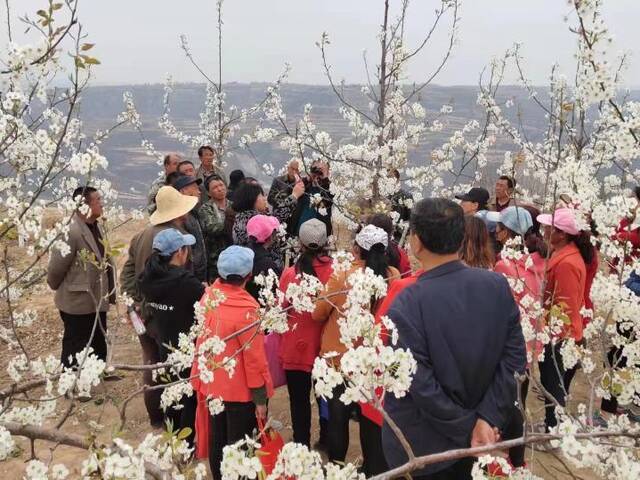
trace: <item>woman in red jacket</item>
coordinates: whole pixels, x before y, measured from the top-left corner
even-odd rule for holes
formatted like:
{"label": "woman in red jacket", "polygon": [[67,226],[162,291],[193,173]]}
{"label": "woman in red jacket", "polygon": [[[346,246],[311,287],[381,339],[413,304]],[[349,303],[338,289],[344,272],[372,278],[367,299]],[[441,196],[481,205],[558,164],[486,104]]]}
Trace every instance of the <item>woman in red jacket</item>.
{"label": "woman in red jacket", "polygon": [[[221,480],[220,466],[224,447],[252,434],[257,425],[256,418],[266,422],[267,400],[274,392],[264,347],[264,338],[257,325],[252,326],[258,319],[258,303],[244,288],[252,271],[254,254],[250,249],[238,246],[231,246],[221,252],[217,264],[220,277],[205,292],[199,304],[206,309],[203,332],[196,342],[195,358],[192,368],[192,384],[198,399],[198,410],[196,414],[196,440],[197,456],[201,458],[208,452],[210,466],[214,480]],[[216,346],[205,344],[214,335],[221,339],[228,338],[223,351],[216,354],[201,352],[203,343],[213,352]],[[207,402],[221,399],[225,407],[222,412],[210,416],[207,407]],[[225,357],[236,361],[231,374],[226,368]],[[206,367],[214,372],[212,376],[201,367],[201,358],[204,354]],[[225,298],[213,308],[206,306],[220,298],[220,292]]]}
{"label": "woman in red jacket", "polygon": [[[540,224],[545,225],[545,238],[552,251],[546,270],[546,285],[543,297],[544,305],[549,317],[564,318],[564,324],[561,328],[557,338],[545,346],[544,359],[539,365],[541,383],[546,390],[560,405],[564,407],[575,368],[565,370],[560,351],[564,339],[572,338],[578,343],[583,341],[583,320],[580,312],[584,305],[584,295],[587,276],[586,265],[593,261],[593,247],[590,242],[589,233],[578,229],[574,211],[568,208],[559,208],[552,214],[544,214],[537,217]],[[556,426],[555,405],[548,400],[545,404],[545,424],[547,429]]]}
{"label": "woman in red jacket", "polygon": [[[310,312],[300,312],[290,309],[288,313],[289,330],[283,335],[280,347],[280,356],[286,377],[288,390],[293,431],[293,441],[310,447],[311,413],[310,395],[312,386],[311,370],[320,349],[320,341],[323,324],[313,321]],[[289,285],[299,283],[303,274],[314,276],[325,286],[332,274],[332,260],[326,252],[327,236],[326,226],[321,220],[311,219],[302,224],[299,231],[299,239],[302,245],[301,253],[295,265],[286,269],[282,274],[280,281],[280,290],[285,293]],[[320,432],[319,445],[326,447],[326,420],[320,417]],[[286,302],[284,308],[291,306]]]}

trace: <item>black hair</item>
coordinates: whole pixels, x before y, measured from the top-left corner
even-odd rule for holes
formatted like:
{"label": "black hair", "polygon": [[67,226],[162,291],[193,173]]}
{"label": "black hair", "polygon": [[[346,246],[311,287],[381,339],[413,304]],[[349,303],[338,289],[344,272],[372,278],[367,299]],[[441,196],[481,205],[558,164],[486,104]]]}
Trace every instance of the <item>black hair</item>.
{"label": "black hair", "polygon": [[[318,276],[313,265],[313,264],[316,259],[328,263],[332,261],[328,258],[328,254],[325,246],[314,248],[306,246],[302,246],[300,254],[294,266],[297,275],[305,274],[313,276],[317,278]],[[325,258],[327,259],[323,261],[319,259]]]}
{"label": "black hair", "polygon": [[221,176],[217,174],[213,174],[209,176],[204,180],[204,186],[206,191],[208,192],[210,183],[213,181],[220,181],[224,183],[225,183]]}
{"label": "black hair", "polygon": [[382,243],[377,243],[368,250],[366,250],[358,245],[361,259],[365,261],[365,267],[369,268],[377,275],[386,279],[389,267],[389,261],[387,255],[386,248]]}
{"label": "black hair", "polygon": [[185,175],[178,171],[176,171],[167,175],[165,181],[165,185],[172,186],[176,183],[177,179]]}
{"label": "black hair", "polygon": [[229,188],[233,189],[236,188],[245,177],[244,172],[241,170],[237,169],[230,172],[229,177]]}
{"label": "black hair", "polygon": [[235,286],[240,286],[245,282],[246,278],[241,276],[242,275],[231,274],[233,275],[228,275],[226,279],[221,277],[220,278],[220,282],[224,284],[227,284]]}
{"label": "black hair", "polygon": [[457,203],[443,198],[427,198],[416,203],[411,213],[410,222],[411,231],[416,234],[423,246],[432,253],[440,255],[453,254],[459,251],[465,235],[465,223],[463,210]]}
{"label": "black hair", "polygon": [[234,201],[233,208],[237,213],[254,209],[255,202],[259,195],[264,195],[264,192],[262,188],[259,184],[249,183],[242,183],[237,189],[234,194]]}
{"label": "black hair", "polygon": [[75,189],[72,194],[72,200],[76,200],[78,196],[82,196],[86,204],[89,201],[90,195],[95,192],[97,192],[97,189],[93,187],[89,186],[80,186]]}
{"label": "black hair", "polygon": [[245,184],[259,184],[260,182],[254,177],[245,177],[241,180],[240,185]]}
{"label": "black hair", "polygon": [[210,152],[215,154],[215,153],[214,149],[210,146],[206,145],[199,147],[197,153],[199,158],[202,158],[203,154],[205,150],[209,150]]}
{"label": "black hair", "polygon": [[154,249],[149,257],[145,263],[145,267],[144,269],[145,275],[151,275],[155,276],[159,273],[168,271],[170,267],[170,263],[172,256],[165,256],[161,255],[159,250]]}
{"label": "black hair", "polygon": [[640,186],[636,186],[635,188],[634,186],[634,194],[636,199],[640,201]]}
{"label": "black hair", "polygon": [[186,164],[190,164],[191,166],[195,168],[195,166],[193,162],[189,160],[184,160],[178,163],[178,169],[182,166]]}
{"label": "black hair", "polygon": [[396,243],[393,239],[393,219],[388,215],[380,213],[376,213],[367,218],[366,223],[370,224],[382,229],[387,233],[388,237],[387,257],[390,265],[400,270],[400,255]]}
{"label": "black hair", "polygon": [[517,183],[515,179],[506,175],[503,175],[499,177],[499,180],[503,180],[507,181],[508,187],[510,189],[514,189]]}
{"label": "black hair", "polygon": [[591,241],[591,233],[587,231],[582,231],[577,235],[568,235],[569,240],[575,244],[579,251],[582,258],[586,265],[590,265],[594,258],[594,247]]}

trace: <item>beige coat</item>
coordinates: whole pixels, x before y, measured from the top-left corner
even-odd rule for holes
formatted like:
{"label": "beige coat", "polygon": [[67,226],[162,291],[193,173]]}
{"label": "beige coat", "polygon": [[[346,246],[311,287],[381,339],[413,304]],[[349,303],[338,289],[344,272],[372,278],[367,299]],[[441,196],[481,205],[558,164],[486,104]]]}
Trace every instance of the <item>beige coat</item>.
{"label": "beige coat", "polygon": [[[115,291],[109,292],[109,281],[107,271],[83,260],[86,255],[91,255],[98,263],[102,262],[102,257],[92,233],[82,218],[76,213],[73,217],[70,224],[67,242],[70,248],[70,253],[63,257],[58,249],[52,249],[49,260],[47,280],[49,287],[56,291],[54,299],[57,308],[66,313],[80,315],[93,313],[97,311],[106,312],[109,308],[109,303],[115,303]],[[109,259],[111,276],[115,271],[115,264]]]}

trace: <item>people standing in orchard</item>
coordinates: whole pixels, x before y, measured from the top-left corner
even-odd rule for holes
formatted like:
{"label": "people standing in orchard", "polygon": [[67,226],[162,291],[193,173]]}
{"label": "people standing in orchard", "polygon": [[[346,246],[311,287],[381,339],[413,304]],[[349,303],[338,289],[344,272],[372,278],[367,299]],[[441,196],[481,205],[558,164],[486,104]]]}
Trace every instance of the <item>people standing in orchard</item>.
{"label": "people standing in orchard", "polygon": [[[188,232],[196,238],[196,243],[191,249],[193,269],[195,276],[202,282],[206,282],[207,278],[207,254],[204,242],[204,238],[198,214],[198,203],[196,207],[189,212],[185,219],[185,227]],[[182,194],[196,198],[198,202],[201,198],[199,185],[203,182],[198,178],[184,175],[177,178],[172,186]]]}
{"label": "people standing in orchard", "polygon": [[215,175],[211,175],[204,181],[204,185],[209,195],[209,199],[198,208],[198,217],[203,235],[205,248],[207,257],[207,271],[208,281],[211,282],[217,278],[217,259],[221,251],[232,243],[231,234],[227,227],[226,217],[231,206],[232,202],[227,199],[227,190],[224,182],[221,177]]}
{"label": "people standing in orchard", "polygon": [[333,195],[330,191],[331,186],[331,182],[329,178],[329,166],[327,162],[316,160],[312,164],[307,175],[302,177],[304,188],[304,195],[299,197],[296,208],[291,217],[287,222],[287,233],[292,237],[297,237],[301,225],[308,220],[315,218],[321,221],[325,224],[328,234],[332,235],[332,221]]}
{"label": "people standing in orchard", "polygon": [[[610,269],[618,275],[625,266],[633,265],[640,257],[640,219],[638,215],[638,209],[640,205],[640,187],[634,187],[632,199],[633,205],[620,221],[616,230],[614,238],[624,247],[624,257],[616,259]],[[622,408],[615,393],[614,382],[610,382],[608,398],[603,397],[601,401],[601,416],[607,418],[623,414],[628,415],[630,419],[639,422],[640,416],[632,410],[633,405]],[[617,370],[627,368],[627,359],[624,355],[622,346],[613,345],[607,354],[607,360],[610,367]],[[625,287],[632,291],[636,296],[640,296],[640,276],[633,269],[624,283]],[[629,325],[625,325],[621,322],[617,322],[616,327],[617,333],[629,339],[634,331]]]}
{"label": "people standing in orchard", "polygon": [[395,241],[394,232],[393,221],[389,215],[380,213],[369,216],[366,220],[366,224],[373,225],[384,230],[389,235],[389,241],[387,249],[387,255],[390,265],[398,270],[403,278],[411,274],[411,267],[409,258],[407,252]]}
{"label": "people standing in orchard", "polygon": [[[160,362],[160,351],[157,341],[157,331],[153,322],[148,321],[151,316],[146,307],[144,297],[138,289],[137,280],[144,270],[147,260],[151,256],[153,249],[153,240],[160,231],[172,228],[178,229],[182,233],[186,233],[185,224],[188,213],[196,206],[198,199],[194,197],[181,194],[171,186],[164,186],[159,191],[156,198],[157,208],[149,219],[150,225],[131,239],[128,255],[120,276],[122,292],[134,301],[134,307],[146,323],[146,332],[138,336],[142,351],[142,359],[145,366]],[[163,415],[160,409],[161,390],[145,390],[144,395],[144,400],[151,425],[160,428],[163,424]],[[144,370],[143,379],[145,385],[152,386],[156,385],[150,370]],[[193,265],[189,262],[186,267],[191,270]]]}
{"label": "people standing in orchard", "polygon": [[580,229],[577,223],[574,210],[569,208],[559,208],[551,214],[541,214],[537,219],[539,223],[545,226],[545,240],[551,252],[546,271],[546,282],[543,297],[543,305],[546,311],[546,323],[551,329],[551,342],[544,346],[544,360],[539,363],[541,385],[554,399],[545,399],[545,426],[547,431],[558,424],[555,411],[556,403],[564,407],[571,383],[577,367],[565,368],[562,355],[560,351],[564,342],[570,338],[580,345],[583,341],[583,320],[581,311],[585,304],[586,265],[592,261],[594,252],[589,233]]}
{"label": "people standing in orchard", "polygon": [[247,223],[247,234],[249,239],[249,243],[248,247],[254,252],[252,278],[247,284],[247,291],[258,301],[261,287],[252,279],[260,275],[267,275],[271,270],[278,278],[282,272],[282,266],[276,262],[271,254],[271,250],[277,240],[277,233],[280,226],[278,219],[272,216],[259,214],[252,217]]}
{"label": "people standing in orchard", "polygon": [[231,171],[229,178],[229,184],[227,190],[227,197],[229,201],[233,202],[233,196],[237,188],[238,188],[245,178],[244,172],[239,169]]}
{"label": "people standing in orchard", "polygon": [[495,186],[495,193],[494,197],[489,204],[489,210],[495,211],[499,212],[513,204],[514,200],[513,196],[515,191],[516,183],[516,179],[502,174],[497,180]]}
{"label": "people standing in orchard", "polygon": [[[526,354],[519,313],[507,281],[504,277],[488,270],[467,267],[458,257],[464,235],[464,213],[460,206],[449,200],[435,198],[419,201],[412,210],[410,243],[412,251],[424,270],[415,283],[399,293],[387,314],[397,327],[399,339],[396,347],[410,350],[418,365],[408,394],[400,399],[390,394],[385,397],[385,409],[403,433],[416,456],[426,455],[454,449],[494,444],[499,438],[498,432],[509,425],[516,396],[515,373],[523,373],[526,367]],[[465,458],[429,465],[411,474],[416,478],[470,480],[473,459]],[[383,427],[384,453],[391,469],[408,462],[408,455],[387,423]]]}
{"label": "people standing in orchard", "polygon": [[[280,356],[286,377],[290,408],[294,442],[310,447],[311,429],[311,411],[310,396],[312,389],[312,371],[314,362],[320,350],[320,342],[323,325],[313,320],[311,313],[295,311],[286,301],[282,308],[288,308],[288,320],[289,330],[283,334],[280,349]],[[300,254],[294,265],[285,269],[280,279],[279,289],[285,293],[290,285],[299,283],[303,275],[310,275],[317,278],[321,284],[326,285],[333,272],[332,261],[327,252],[327,236],[326,225],[318,219],[312,219],[303,223],[299,231],[299,239],[301,246]],[[318,447],[324,449],[328,447],[327,420],[319,416],[320,423]]]}
{"label": "people standing in orchard", "polygon": [[[304,193],[304,186],[301,182],[295,185],[291,194],[285,200],[270,208],[262,186],[254,180],[246,178],[244,183],[240,185],[235,194],[233,208],[235,215],[232,230],[234,244],[248,247],[250,242],[247,230],[247,224],[250,219],[258,214],[267,215],[272,215],[278,219],[280,223],[285,223],[296,207],[298,198]],[[284,264],[284,244],[279,240],[270,250],[270,255],[281,270]]]}
{"label": "people standing in orchard", "polygon": [[180,154],[174,152],[166,155],[163,160],[164,174],[152,183],[150,189],[148,196],[147,211],[150,215],[154,212],[156,207],[155,202],[155,198],[159,190],[162,186],[166,185],[167,177],[178,170],[178,165],[182,160]]}
{"label": "people standing in orchard", "polygon": [[76,364],[75,355],[87,347],[92,348],[95,355],[102,360],[107,359],[107,344],[105,336],[107,332],[107,314],[110,304],[115,304],[115,264],[105,251],[103,231],[98,222],[103,213],[102,197],[98,190],[89,186],[75,188],[71,198],[79,205],[70,220],[67,240],[68,252],[63,252],[58,248],[51,249],[47,271],[47,283],[51,289],[55,291],[54,301],[63,322],[63,331],[61,363],[68,367]]}
{"label": "people standing in orchard", "polygon": [[484,221],[476,216],[464,216],[465,232],[463,241],[460,252],[460,258],[467,266],[471,267],[487,269],[492,269],[495,261],[494,248],[488,230]]}
{"label": "people standing in orchard", "polygon": [[[339,365],[341,357],[348,349],[342,342],[339,320],[344,317],[343,309],[347,298],[346,292],[349,290],[348,277],[359,270],[371,269],[375,275],[383,277],[390,284],[400,278],[400,272],[389,264],[389,260],[387,256],[388,238],[387,232],[373,225],[366,225],[356,236],[352,251],[355,259],[350,269],[333,275],[322,292],[312,315],[313,320],[324,324],[321,338],[320,355],[335,354],[329,361]],[[357,403],[346,405],[339,399],[345,389],[341,384],[334,389],[332,398],[328,400],[329,408],[329,418],[327,431],[328,451],[329,460],[336,463],[344,462],[349,445],[349,421],[353,413],[360,413]],[[369,418],[359,414],[360,440],[363,458],[363,470],[366,475],[374,475],[384,472],[387,468],[382,448],[380,426]],[[383,299],[378,299],[371,308],[374,315]]]}
{"label": "people standing in orchard", "polygon": [[488,211],[488,204],[490,197],[489,193],[485,188],[479,187],[473,187],[465,194],[459,194],[454,197],[460,201],[460,205],[464,212],[465,216],[472,216],[484,211]]}
{"label": "people standing in orchard", "polygon": [[[153,250],[151,255],[147,260],[144,270],[138,279],[138,289],[145,299],[147,310],[146,322],[154,325],[155,339],[158,349],[160,362],[165,362],[172,351],[178,348],[180,334],[188,334],[194,322],[194,304],[200,300],[204,292],[204,286],[187,267],[191,248],[197,240],[191,235],[182,233],[173,227],[159,231],[154,237],[152,246]],[[176,410],[172,406],[164,411],[165,420],[171,420],[175,431],[188,428],[194,430],[196,402],[194,395],[190,397],[185,395],[179,403],[180,409]],[[189,378],[190,368],[178,375],[170,375],[172,381]],[[193,432],[187,436],[188,444],[193,445]]]}
{"label": "people standing in orchard", "polygon": [[212,147],[208,145],[200,146],[197,152],[200,162],[200,164],[196,172],[196,177],[202,180],[202,183],[208,177],[212,175],[216,175],[221,178],[226,186],[227,179],[223,169],[221,167],[216,161],[216,153]]}
{"label": "people standing in orchard", "polygon": [[[523,326],[523,330],[533,333],[540,330],[537,305],[540,298],[540,292],[543,279],[543,272],[538,269],[529,253],[523,253],[525,246],[525,238],[531,231],[533,227],[533,220],[529,211],[522,207],[511,206],[499,212],[489,212],[496,216],[497,225],[496,238],[502,248],[494,267],[495,272],[505,275],[510,283],[513,295],[520,309],[521,315],[521,322],[529,322]],[[523,428],[524,420],[516,406],[511,426],[503,431],[503,439],[519,438],[524,432]],[[510,461],[515,468],[525,465],[525,453],[526,449],[524,445],[509,449],[509,455]],[[541,346],[537,340],[527,342],[527,367],[537,360],[541,350]],[[526,378],[522,383],[520,393],[521,409],[525,408],[529,382]]]}
{"label": "people standing in orchard", "polygon": [[178,165],[178,169],[177,171],[181,174],[187,176],[194,177],[196,176],[196,172],[195,165],[189,160],[182,160]]}
{"label": "people standing in orchard", "polygon": [[[267,417],[267,400],[274,393],[264,346],[264,337],[259,328],[258,302],[244,289],[253,269],[253,253],[250,249],[233,245],[222,251],[218,259],[219,278],[207,289],[200,302],[204,310],[204,325],[201,336],[197,339],[192,370],[192,384],[198,399],[198,409],[196,419],[196,436],[197,456],[201,458],[207,455],[214,480],[221,480],[220,466],[224,447],[251,435],[257,425],[257,419],[264,422]],[[215,355],[204,353],[201,348],[213,335],[226,340],[223,351]],[[224,410],[211,415],[207,403],[214,399],[222,402]],[[212,381],[203,381],[202,365],[213,369]],[[232,374],[224,368],[231,358],[236,362]]]}
{"label": "people standing in orchard", "polygon": [[268,196],[267,200],[274,210],[285,211],[286,215],[279,216],[280,221],[287,224],[287,233],[295,235],[299,227],[299,222],[301,217],[302,203],[307,186],[300,174],[300,162],[296,159],[292,159],[289,163],[285,174],[274,178]]}

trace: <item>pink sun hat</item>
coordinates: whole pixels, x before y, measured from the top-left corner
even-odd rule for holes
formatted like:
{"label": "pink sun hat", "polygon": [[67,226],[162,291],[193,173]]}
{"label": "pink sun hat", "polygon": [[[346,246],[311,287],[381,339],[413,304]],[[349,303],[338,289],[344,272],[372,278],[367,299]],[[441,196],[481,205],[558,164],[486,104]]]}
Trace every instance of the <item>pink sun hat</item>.
{"label": "pink sun hat", "polygon": [[571,235],[577,235],[581,232],[577,225],[574,210],[569,208],[560,208],[555,210],[554,214],[542,214],[537,216],[537,220],[541,225],[552,226],[562,231]]}
{"label": "pink sun hat", "polygon": [[247,223],[246,227],[248,236],[253,237],[257,240],[258,243],[265,243],[270,238],[274,231],[280,227],[280,223],[276,217],[265,215],[254,215]]}

